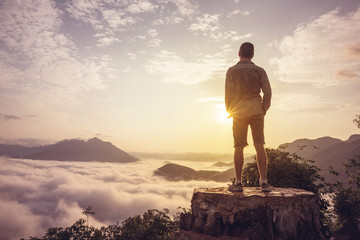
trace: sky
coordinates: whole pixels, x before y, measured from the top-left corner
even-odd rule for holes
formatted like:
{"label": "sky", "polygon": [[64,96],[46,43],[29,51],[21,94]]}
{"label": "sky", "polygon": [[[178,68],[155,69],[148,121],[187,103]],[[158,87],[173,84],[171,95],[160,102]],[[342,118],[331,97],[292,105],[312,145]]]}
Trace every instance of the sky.
{"label": "sky", "polygon": [[17,143],[29,146],[51,143],[65,139],[98,137],[111,142],[125,151],[136,152],[230,152],[233,145],[231,119],[227,119],[224,103],[224,91],[225,75],[228,68],[237,63],[239,46],[247,40],[255,44],[255,53],[253,62],[266,70],[273,90],[272,105],[266,116],[265,124],[266,146],[272,147],[301,138],[314,138],[329,136],[344,140],[359,131],[352,121],[360,111],[360,2],[356,0],[305,0],[301,1],[277,0],[132,0],[101,0],[53,0],[0,0],[0,143]]}

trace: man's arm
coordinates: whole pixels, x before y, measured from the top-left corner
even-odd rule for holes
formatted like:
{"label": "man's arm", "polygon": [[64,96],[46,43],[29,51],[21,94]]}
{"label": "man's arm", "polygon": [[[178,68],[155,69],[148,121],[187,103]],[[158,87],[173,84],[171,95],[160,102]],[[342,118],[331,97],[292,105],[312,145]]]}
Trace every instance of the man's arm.
{"label": "man's arm", "polygon": [[225,87],[225,104],[226,110],[230,115],[231,113],[231,105],[233,93],[232,94],[233,88],[233,84],[231,80],[230,74],[229,73],[229,69],[226,74]]}
{"label": "man's arm", "polygon": [[267,75],[265,71],[263,71],[262,77],[260,82],[260,86],[263,93],[263,97],[262,106],[264,110],[264,114],[270,108],[271,102],[272,92],[269,80],[268,79]]}

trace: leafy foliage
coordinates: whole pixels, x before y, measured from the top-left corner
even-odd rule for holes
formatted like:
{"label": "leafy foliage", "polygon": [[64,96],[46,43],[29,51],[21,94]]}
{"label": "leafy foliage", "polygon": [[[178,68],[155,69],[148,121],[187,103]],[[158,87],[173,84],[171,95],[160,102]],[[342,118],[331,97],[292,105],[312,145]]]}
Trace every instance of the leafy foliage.
{"label": "leafy foliage", "polygon": [[351,158],[344,164],[345,168],[345,172],[346,174],[349,178],[349,184],[357,188],[359,188],[360,184],[360,156],[356,156],[353,158]]}
{"label": "leafy foliage", "polygon": [[[337,216],[337,224],[342,227],[339,231],[349,235],[350,239],[351,238],[357,239],[360,233],[360,230],[358,225],[360,218],[360,155],[349,159],[344,164],[345,172],[348,177],[348,181],[347,185],[341,183],[337,185],[337,191],[334,195],[333,199],[334,203],[334,211]],[[356,115],[356,117],[353,121],[359,129],[360,127],[360,115]]]}
{"label": "leafy foliage", "polygon": [[169,210],[165,209],[161,211],[155,209],[146,211],[142,216],[138,215],[127,219],[123,222],[121,226],[115,225],[104,226],[99,229],[92,227],[87,227],[84,219],[80,219],[70,227],[63,228],[61,227],[52,227],[47,230],[45,235],[41,238],[34,237],[30,237],[29,240],[67,240],[71,239],[76,240],[147,240],[170,240],[172,233],[176,231],[178,227],[178,223],[176,221],[172,221],[169,215]]}
{"label": "leafy foliage", "polygon": [[355,116],[357,117],[354,119],[353,120],[353,121],[359,129],[360,127],[360,114]]}
{"label": "leafy foliage", "polygon": [[356,156],[350,159],[344,164],[345,168],[345,172],[349,178],[347,186],[339,185],[336,193],[333,198],[334,202],[334,210],[338,217],[338,222],[342,227],[342,231],[348,233],[351,237],[359,236],[360,232],[357,224],[360,218],[360,156]]}
{"label": "leafy foliage", "polygon": [[96,212],[92,211],[92,207],[90,206],[89,206],[81,213],[85,215],[86,215],[87,219],[87,225],[89,228],[89,219],[90,215],[94,215],[95,213]]}
{"label": "leafy foliage", "polygon": [[133,217],[129,218],[123,222],[121,229],[121,235],[120,239],[133,240],[145,240],[170,239],[172,234],[177,228],[177,224],[170,219],[168,209],[164,209],[164,211],[154,210],[148,210],[148,211],[144,213],[142,217],[138,216]]}
{"label": "leafy foliage", "polygon": [[[266,150],[268,159],[268,172],[267,170],[268,181],[270,185],[275,187],[298,188],[310,191],[319,194],[323,191],[325,191],[325,182],[323,177],[319,173],[319,168],[313,165],[312,166],[313,161],[305,160],[297,155],[275,149],[271,149],[267,148]],[[243,172],[243,182],[245,186],[259,186],[259,175],[256,162],[255,161],[247,164]]]}
{"label": "leafy foliage", "polygon": [[[348,177],[348,182],[346,183],[337,182],[337,183],[333,185],[335,192],[332,196],[334,207],[333,212],[334,216],[333,217],[337,221],[330,223],[334,231],[332,231],[348,236],[342,238],[351,239],[358,239],[360,232],[359,224],[360,220],[360,155],[349,159],[344,163],[345,173]],[[356,117],[353,121],[359,129],[360,127],[360,115],[356,115]],[[331,167],[330,173],[332,169]]]}
{"label": "leafy foliage", "polygon": [[[319,196],[321,213],[321,221],[325,226],[329,219],[327,210],[329,203],[323,196],[324,193],[328,193],[331,189],[331,185],[326,183],[324,178],[319,173],[320,169],[313,165],[314,161],[310,160],[306,160],[302,158],[295,153],[291,154],[280,150],[267,148],[266,150],[268,159],[268,165],[267,176],[269,184],[274,187],[297,188],[307,190],[313,192]],[[259,186],[259,175],[256,162],[248,163],[244,169],[243,174],[243,180],[244,186]]]}

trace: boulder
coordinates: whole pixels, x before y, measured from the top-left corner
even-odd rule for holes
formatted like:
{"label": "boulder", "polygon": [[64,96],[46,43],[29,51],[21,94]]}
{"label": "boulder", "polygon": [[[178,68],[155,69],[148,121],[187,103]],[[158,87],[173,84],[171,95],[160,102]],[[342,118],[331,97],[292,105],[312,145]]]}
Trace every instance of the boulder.
{"label": "boulder", "polygon": [[224,240],[243,239],[308,239],[324,239],[321,229],[320,218],[320,210],[319,199],[317,195],[311,192],[299,189],[287,188],[272,188],[272,192],[266,193],[261,192],[260,188],[252,187],[245,187],[243,192],[229,192],[226,186],[218,188],[199,188],[194,190],[193,196],[191,202],[191,213],[185,213],[180,215],[180,231],[174,235],[173,240],[224,239]]}

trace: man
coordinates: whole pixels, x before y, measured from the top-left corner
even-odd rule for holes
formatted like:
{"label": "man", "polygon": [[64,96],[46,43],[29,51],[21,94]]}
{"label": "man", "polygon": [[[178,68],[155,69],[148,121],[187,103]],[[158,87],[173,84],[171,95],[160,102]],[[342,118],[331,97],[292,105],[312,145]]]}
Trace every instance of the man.
{"label": "man", "polygon": [[[264,147],[264,117],[270,106],[271,98],[271,87],[266,72],[251,61],[254,55],[254,47],[252,43],[246,42],[241,45],[239,52],[240,61],[235,65],[228,69],[226,76],[225,91],[225,101],[226,109],[229,114],[229,117],[233,116],[234,157],[234,161],[236,176],[235,182],[229,186],[229,190],[239,192],[243,191],[242,181],[241,177],[244,159],[243,152],[244,147],[248,146],[247,137],[248,126],[250,125],[256,152],[257,162],[260,179],[259,181],[262,192],[269,192],[271,189],[267,182],[267,159]],[[263,97],[259,94],[263,91]]]}

